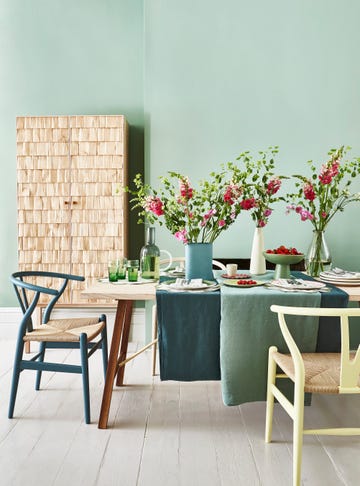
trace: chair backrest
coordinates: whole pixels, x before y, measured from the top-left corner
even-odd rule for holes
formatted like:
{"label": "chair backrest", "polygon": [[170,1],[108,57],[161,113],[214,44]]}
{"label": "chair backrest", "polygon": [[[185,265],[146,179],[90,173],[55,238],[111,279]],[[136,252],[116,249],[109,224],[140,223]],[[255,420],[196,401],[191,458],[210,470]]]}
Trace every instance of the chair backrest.
{"label": "chair backrest", "polygon": [[316,316],[331,316],[340,318],[341,334],[341,356],[340,379],[339,393],[360,393],[359,379],[360,373],[360,344],[354,356],[350,354],[349,321],[349,317],[360,317],[360,309],[350,308],[323,308],[295,307],[272,305],[270,310],[277,313],[280,327],[282,333],[294,362],[295,374],[300,376],[304,374],[304,367],[302,357],[294,339],[291,334],[286,323],[285,315]]}
{"label": "chair backrest", "polygon": [[[222,263],[216,260],[212,260],[213,267],[216,267],[222,270],[226,270],[226,266]],[[184,263],[185,261],[185,257],[173,257],[172,260],[172,262],[179,263]],[[160,265],[164,265],[170,263],[170,260],[168,259],[163,259],[161,260],[160,261]]]}
{"label": "chair backrest", "polygon": [[[52,297],[46,307],[43,316],[43,324],[49,321],[52,309],[63,293],[67,285],[69,280],[83,281],[85,277],[73,275],[54,272],[32,271],[20,271],[11,275],[10,280],[12,283],[23,314],[23,318],[20,325],[20,332],[22,335],[33,330],[32,315],[39,301],[41,294],[46,294]],[[41,278],[41,281],[46,283],[49,282],[48,286],[37,285],[33,283],[36,278]],[[60,284],[54,289],[54,278]]]}

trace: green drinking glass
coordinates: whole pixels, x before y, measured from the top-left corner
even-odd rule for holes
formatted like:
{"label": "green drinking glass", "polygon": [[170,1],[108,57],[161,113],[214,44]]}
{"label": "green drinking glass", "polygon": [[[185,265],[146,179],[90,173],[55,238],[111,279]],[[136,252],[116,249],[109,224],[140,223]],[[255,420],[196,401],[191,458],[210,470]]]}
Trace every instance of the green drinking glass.
{"label": "green drinking glass", "polygon": [[109,262],[108,267],[108,274],[109,282],[116,282],[117,280],[118,265],[116,260],[113,260]]}
{"label": "green drinking glass", "polygon": [[139,260],[128,260],[127,266],[128,280],[130,282],[135,282],[138,280],[139,264]]}

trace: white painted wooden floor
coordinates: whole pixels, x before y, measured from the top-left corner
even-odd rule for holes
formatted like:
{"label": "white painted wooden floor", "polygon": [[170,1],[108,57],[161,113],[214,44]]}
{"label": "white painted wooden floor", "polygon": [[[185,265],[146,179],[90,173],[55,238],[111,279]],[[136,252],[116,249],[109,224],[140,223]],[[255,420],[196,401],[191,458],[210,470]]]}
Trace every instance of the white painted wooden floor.
{"label": "white painted wooden floor", "polygon": [[[236,407],[225,407],[222,402],[219,382],[199,382],[191,383],[161,382],[150,375],[150,354],[144,354],[126,368],[126,387],[114,390],[108,430],[99,430],[96,423],[99,410],[103,382],[100,352],[94,355],[90,363],[92,424],[85,425],[83,419],[83,406],[80,375],[45,373],[43,380],[43,389],[37,392],[33,389],[35,374],[29,371],[22,372],[14,419],[7,419],[7,411],[14,342],[9,340],[0,342],[0,486],[20,485],[25,486],[214,486],[291,485],[291,422],[283,411],[275,405],[274,442],[267,446],[264,442],[265,403],[251,403]],[[303,469],[303,484],[309,486],[360,485],[360,438],[310,437],[304,438]],[[360,423],[359,397],[314,397],[312,406],[306,409],[307,416],[306,425],[313,427],[326,424],[352,425]],[[50,350],[49,354],[63,357],[69,362],[76,362],[78,353]],[[137,344],[131,343],[132,351]]]}

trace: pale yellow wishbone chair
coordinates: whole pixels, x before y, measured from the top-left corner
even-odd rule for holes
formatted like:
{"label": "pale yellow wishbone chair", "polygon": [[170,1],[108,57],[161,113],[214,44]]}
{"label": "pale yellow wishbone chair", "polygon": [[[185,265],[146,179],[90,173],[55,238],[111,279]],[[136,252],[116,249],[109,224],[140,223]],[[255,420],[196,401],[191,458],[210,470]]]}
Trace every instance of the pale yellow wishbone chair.
{"label": "pale yellow wishbone chair", "polygon": [[[360,317],[360,309],[350,308],[321,308],[291,307],[272,305],[270,310],[277,313],[282,334],[290,351],[290,354],[279,353],[275,345],[269,348],[266,419],[265,442],[271,442],[274,399],[275,397],[293,420],[293,486],[300,486],[301,478],[302,446],[304,434],[332,435],[360,435],[360,428],[340,428],[304,429],[304,393],[339,394],[360,394],[360,344],[356,352],[350,352],[349,337],[349,317]],[[285,315],[312,316],[336,316],[340,317],[341,335],[341,353],[300,353],[298,348],[286,324]],[[290,378],[294,383],[294,403],[290,402],[275,385],[277,379]],[[277,366],[282,369],[283,373],[277,373]]]}
{"label": "pale yellow wishbone chair", "polygon": [[[154,376],[156,373],[156,366],[157,346],[158,338],[157,340],[158,329],[157,314],[156,305],[154,305],[152,309],[152,341],[153,345],[152,350],[152,375]],[[185,257],[173,257],[171,261],[169,259],[165,259],[160,261],[160,265],[165,265],[173,262],[183,264],[179,266],[183,267],[185,262]],[[212,260],[213,267],[226,271],[226,266],[220,262],[216,260]]]}

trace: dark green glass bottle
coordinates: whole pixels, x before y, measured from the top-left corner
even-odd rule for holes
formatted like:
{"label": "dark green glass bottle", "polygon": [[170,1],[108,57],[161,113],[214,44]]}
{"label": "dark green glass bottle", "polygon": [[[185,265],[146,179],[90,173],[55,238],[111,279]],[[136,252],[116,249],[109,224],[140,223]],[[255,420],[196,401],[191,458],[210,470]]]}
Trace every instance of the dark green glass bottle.
{"label": "dark green glass bottle", "polygon": [[150,226],[147,230],[146,240],[146,244],[142,248],[140,252],[140,261],[141,277],[145,279],[159,279],[160,269],[160,252],[159,248],[155,245],[155,228]]}

